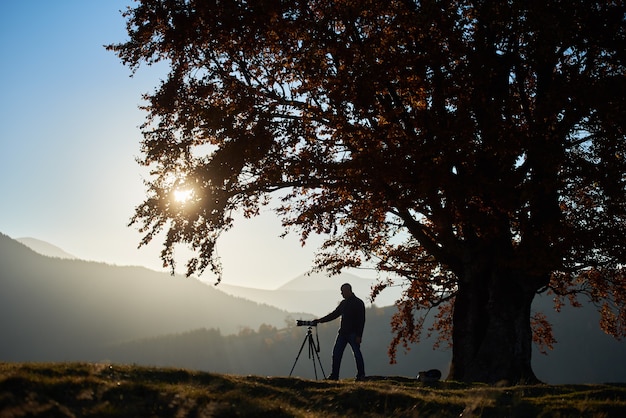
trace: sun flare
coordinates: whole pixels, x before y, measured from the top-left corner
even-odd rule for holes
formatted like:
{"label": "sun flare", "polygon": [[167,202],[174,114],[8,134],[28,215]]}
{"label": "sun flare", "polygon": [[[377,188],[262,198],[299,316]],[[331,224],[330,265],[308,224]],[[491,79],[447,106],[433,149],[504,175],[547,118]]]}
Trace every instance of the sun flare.
{"label": "sun flare", "polygon": [[185,203],[190,200],[193,194],[193,190],[191,189],[178,189],[174,191],[174,200],[179,203]]}

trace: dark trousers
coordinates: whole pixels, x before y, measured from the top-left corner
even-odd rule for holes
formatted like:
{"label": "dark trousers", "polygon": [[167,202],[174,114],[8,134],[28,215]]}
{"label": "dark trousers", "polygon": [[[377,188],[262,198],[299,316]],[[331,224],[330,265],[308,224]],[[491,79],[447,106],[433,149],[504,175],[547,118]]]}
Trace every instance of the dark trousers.
{"label": "dark trousers", "polygon": [[363,377],[365,376],[363,356],[360,349],[360,345],[356,340],[357,336],[353,334],[346,335],[338,334],[333,350],[332,359],[332,368],[331,377],[338,378],[343,354],[346,347],[349,344],[352,350],[356,364],[357,372],[357,377]]}

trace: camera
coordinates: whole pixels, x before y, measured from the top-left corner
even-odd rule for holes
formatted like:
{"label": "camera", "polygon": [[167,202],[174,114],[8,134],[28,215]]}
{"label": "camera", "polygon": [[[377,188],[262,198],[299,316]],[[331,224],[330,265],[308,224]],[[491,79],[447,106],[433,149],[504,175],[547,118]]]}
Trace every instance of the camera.
{"label": "camera", "polygon": [[297,326],[317,326],[317,321],[311,320],[297,320]]}

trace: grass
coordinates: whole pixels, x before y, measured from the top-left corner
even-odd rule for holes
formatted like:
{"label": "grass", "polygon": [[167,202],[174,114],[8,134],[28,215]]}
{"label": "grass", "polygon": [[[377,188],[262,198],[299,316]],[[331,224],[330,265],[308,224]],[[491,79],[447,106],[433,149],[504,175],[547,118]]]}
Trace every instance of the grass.
{"label": "grass", "polygon": [[343,417],[347,416],[376,417],[592,417],[626,417],[626,384],[586,385],[548,385],[497,387],[444,381],[432,384],[419,383],[414,380],[393,377],[362,382],[348,380],[333,382],[305,380],[295,378],[225,375],[175,369],[103,364],[73,363],[0,363],[0,417],[239,417]]}

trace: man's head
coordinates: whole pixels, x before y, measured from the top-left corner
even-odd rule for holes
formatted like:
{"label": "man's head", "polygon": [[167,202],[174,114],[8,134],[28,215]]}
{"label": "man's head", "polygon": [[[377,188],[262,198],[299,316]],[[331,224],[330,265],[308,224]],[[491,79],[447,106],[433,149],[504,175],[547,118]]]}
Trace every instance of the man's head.
{"label": "man's head", "polygon": [[349,297],[353,295],[352,288],[350,284],[348,283],[346,283],[342,285],[340,289],[341,291],[341,293],[344,299]]}

